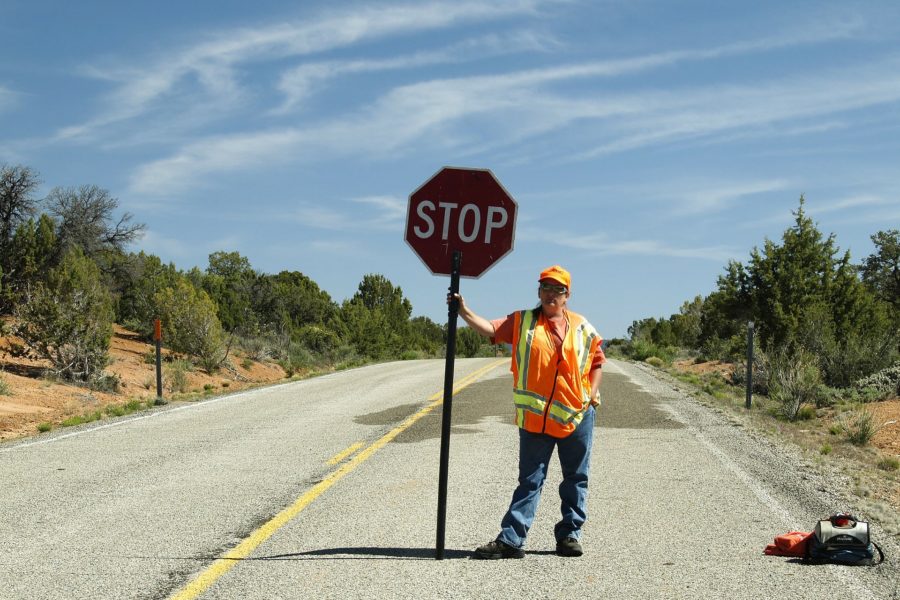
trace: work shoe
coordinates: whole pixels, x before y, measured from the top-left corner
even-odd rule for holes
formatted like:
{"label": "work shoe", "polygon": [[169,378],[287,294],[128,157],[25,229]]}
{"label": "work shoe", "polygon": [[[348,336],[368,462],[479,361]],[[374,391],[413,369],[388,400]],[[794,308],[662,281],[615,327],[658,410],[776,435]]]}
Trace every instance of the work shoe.
{"label": "work shoe", "polygon": [[475,556],[482,559],[501,559],[512,558],[519,559],[524,558],[525,554],[522,549],[511,546],[499,540],[495,540],[479,547],[475,551]]}
{"label": "work shoe", "polygon": [[556,553],[561,556],[568,557],[575,557],[582,556],[584,550],[578,540],[573,537],[568,537],[557,542]]}

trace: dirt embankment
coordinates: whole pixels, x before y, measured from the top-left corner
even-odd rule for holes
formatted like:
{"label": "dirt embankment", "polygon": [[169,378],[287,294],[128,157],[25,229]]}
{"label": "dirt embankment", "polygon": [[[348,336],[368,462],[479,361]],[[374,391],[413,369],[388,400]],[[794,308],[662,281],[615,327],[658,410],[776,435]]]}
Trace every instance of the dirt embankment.
{"label": "dirt embankment", "polygon": [[[9,392],[0,396],[0,441],[38,434],[38,425],[49,424],[56,428],[66,419],[105,410],[112,405],[122,405],[134,400],[151,401],[156,397],[155,347],[141,340],[138,334],[115,325],[110,350],[110,363],[104,372],[117,376],[119,383],[119,392],[111,393],[53,381],[43,377],[47,364],[43,361],[13,356],[10,350],[22,341],[12,337],[0,337],[0,385]],[[276,382],[285,378],[285,371],[276,364],[251,361],[239,356],[231,356],[231,367],[210,375],[198,368],[186,373],[185,393],[174,397],[186,398],[229,392],[260,384]],[[164,388],[164,396],[172,398],[172,391]],[[170,353],[164,349],[163,355],[170,358]]]}

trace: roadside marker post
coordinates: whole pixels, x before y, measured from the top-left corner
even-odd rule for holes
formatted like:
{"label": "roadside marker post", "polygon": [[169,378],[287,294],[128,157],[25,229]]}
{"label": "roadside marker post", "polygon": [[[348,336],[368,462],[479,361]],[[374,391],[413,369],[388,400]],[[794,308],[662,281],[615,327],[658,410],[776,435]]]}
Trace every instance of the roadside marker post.
{"label": "roadside marker post", "polygon": [[746,397],[745,406],[747,410],[751,409],[752,389],[753,344],[754,332],[754,321],[748,321],[747,338],[747,357],[746,380]]}
{"label": "roadside marker post", "polygon": [[156,358],[156,374],[157,396],[154,404],[159,405],[167,404],[163,398],[162,389],[161,354],[161,342],[162,336],[161,319],[154,319],[154,335]]}
{"label": "roadside marker post", "polygon": [[448,332],[445,371],[438,495],[438,508],[435,559],[444,559],[446,513],[454,365],[456,348],[456,337],[459,303],[453,296],[459,293],[459,277],[478,278],[513,249],[517,204],[489,170],[444,167],[410,195],[404,240],[434,275],[449,275],[451,300],[448,304]]}

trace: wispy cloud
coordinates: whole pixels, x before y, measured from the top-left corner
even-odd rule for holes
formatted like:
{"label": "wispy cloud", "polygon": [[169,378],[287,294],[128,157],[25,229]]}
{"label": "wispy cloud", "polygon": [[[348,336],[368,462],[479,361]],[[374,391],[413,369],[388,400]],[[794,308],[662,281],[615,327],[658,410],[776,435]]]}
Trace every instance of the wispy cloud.
{"label": "wispy cloud", "polygon": [[676,247],[660,240],[627,240],[609,244],[598,251],[598,255],[629,255],[652,256],[706,260],[721,263],[726,262],[739,254],[736,250],[724,246],[694,247]]}
{"label": "wispy cloud", "polygon": [[[900,201],[894,191],[894,185],[881,182],[854,183],[855,186],[868,187],[876,186],[881,191],[859,194],[852,194],[830,198],[820,193],[813,196],[806,195],[804,209],[807,216],[817,222],[822,218],[826,221],[838,221],[841,225],[858,224],[874,225],[879,228],[887,228],[890,224],[900,222]],[[783,227],[794,221],[793,213],[798,209],[797,197],[785,197],[769,215],[759,219],[742,221],[739,225],[742,229],[766,229],[776,226]]]}
{"label": "wispy cloud", "polygon": [[705,214],[720,211],[734,206],[735,203],[760,194],[784,190],[790,188],[790,182],[785,179],[765,179],[754,181],[742,181],[711,185],[702,183],[685,184],[675,185],[683,190],[673,194],[672,212],[676,214]]}
{"label": "wispy cloud", "polygon": [[574,249],[589,255],[600,256],[624,256],[628,255],[699,259],[717,262],[725,262],[739,254],[735,249],[723,246],[695,247],[677,247],[665,241],[645,239],[617,239],[604,232],[582,235],[559,232],[549,235],[540,230],[524,233],[519,239],[526,239],[530,242],[553,243],[568,248]]}
{"label": "wispy cloud", "polygon": [[206,139],[190,144],[171,157],[144,164],[137,169],[130,179],[130,191],[141,195],[161,196],[199,185],[211,173],[240,169],[287,160],[288,151],[294,149],[303,139],[302,133],[294,130],[278,130],[241,135],[221,136]]}
{"label": "wispy cloud", "polygon": [[0,85],[0,112],[3,112],[13,107],[17,100],[17,94],[11,90],[8,89]]}
{"label": "wispy cloud", "polygon": [[[746,84],[714,85],[691,89],[612,92],[598,85],[597,80],[674,64],[815,43],[853,35],[861,25],[853,21],[812,29],[804,36],[780,36],[700,50],[673,51],[638,57],[515,71],[501,74],[423,81],[399,86],[341,116],[302,127],[222,136],[190,144],[170,156],[140,167],[131,179],[134,192],[147,193],[148,181],[165,174],[178,186],[189,186],[209,173],[257,165],[266,160],[304,160],[325,155],[373,157],[402,154],[429,142],[462,154],[494,151],[496,157],[539,134],[568,134],[565,143],[577,146],[557,160],[582,160],[643,147],[702,140],[712,143],[738,135],[798,135],[833,126],[835,115],[861,108],[900,101],[900,61],[892,58],[868,66]],[[321,80],[352,72],[404,67],[440,58],[440,51],[391,59],[312,63],[281,82],[288,99],[283,108],[294,106]],[[354,35],[335,33],[333,26],[320,47],[360,40],[360,36],[414,30],[483,15],[482,9],[464,3],[449,16],[434,16],[435,4],[419,10],[425,21],[410,21],[404,13],[394,13],[394,18],[364,17]],[[504,5],[490,16],[534,9],[535,3]],[[237,52],[227,46],[211,55],[230,57]],[[271,44],[255,43],[251,48],[264,47],[271,57]],[[270,146],[264,143],[275,137],[279,142]],[[256,151],[240,151],[247,144]]]}
{"label": "wispy cloud", "polygon": [[331,202],[328,206],[308,204],[304,204],[297,208],[289,217],[307,227],[337,231],[388,231],[401,232],[407,209],[405,201],[392,196],[369,196],[349,200],[353,206],[344,205],[344,209],[338,208]]}
{"label": "wispy cloud", "polygon": [[355,74],[412,69],[422,67],[482,60],[500,55],[521,53],[527,51],[545,51],[560,44],[546,36],[526,31],[507,34],[496,34],[462,41],[437,50],[416,52],[411,54],[380,59],[366,59],[335,61],[309,62],[290,69],[282,74],[277,87],[285,96],[283,103],[269,114],[278,115],[287,113],[295,109],[314,93],[326,85],[328,81],[340,77]]}
{"label": "wispy cloud", "polygon": [[838,221],[841,225],[856,224],[865,224],[880,230],[892,228],[896,228],[896,224],[900,222],[900,196],[894,191],[895,185],[892,185],[878,193],[854,194],[825,201],[820,203],[808,200],[808,211],[815,220],[820,214],[824,220]]}
{"label": "wispy cloud", "polygon": [[541,0],[507,0],[489,3],[469,1],[453,2],[409,3],[336,10],[302,21],[226,31],[211,35],[205,41],[165,55],[145,66],[119,66],[89,65],[82,70],[83,74],[118,84],[101,115],[83,123],[63,128],[56,135],[57,140],[89,137],[109,125],[145,114],[163,100],[190,90],[195,99],[209,106],[233,103],[243,97],[235,71],[243,66],[259,62],[311,55],[383,37],[431,30],[471,21],[487,21],[512,15],[534,13]]}
{"label": "wispy cloud", "polygon": [[371,196],[353,199],[354,203],[374,208],[374,214],[367,216],[366,223],[367,227],[381,230],[401,232],[403,228],[408,207],[406,201],[392,196]]}
{"label": "wispy cloud", "polygon": [[873,194],[861,194],[844,197],[834,200],[824,204],[819,204],[814,208],[817,213],[826,213],[850,210],[858,210],[864,208],[892,206],[896,207],[900,206],[900,199],[889,200],[879,195]]}
{"label": "wispy cloud", "polygon": [[[760,128],[776,136],[781,123],[796,127],[797,120],[810,120],[865,107],[900,102],[900,61],[889,60],[866,68],[840,71],[754,85],[705,88],[680,92],[663,92],[579,98],[555,96],[532,84],[560,75],[557,68],[544,73],[434,81],[398,87],[356,115],[307,128],[221,137],[192,144],[171,157],[143,166],[134,177],[136,191],[145,191],[146,172],[166,172],[176,181],[187,184],[191,178],[224,168],[239,168],[243,159],[251,165],[284,156],[289,148],[302,159],[304,148],[315,148],[317,153],[374,155],[401,152],[428,138],[450,147],[478,146],[489,138],[507,146],[529,136],[561,130],[577,122],[610,139],[605,144],[573,156],[581,159],[639,148]],[[463,118],[484,123],[486,129],[452,127]]]}

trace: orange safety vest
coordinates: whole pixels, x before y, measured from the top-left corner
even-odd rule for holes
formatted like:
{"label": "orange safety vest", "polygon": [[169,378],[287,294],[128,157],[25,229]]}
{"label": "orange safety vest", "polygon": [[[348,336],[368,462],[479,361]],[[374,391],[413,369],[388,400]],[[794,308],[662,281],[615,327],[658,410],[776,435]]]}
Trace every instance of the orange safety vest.
{"label": "orange safety vest", "polygon": [[559,353],[552,338],[551,324],[541,310],[528,309],[515,313],[512,345],[514,353],[511,370],[514,378],[514,399],[517,425],[530,432],[545,433],[558,438],[566,437],[573,432],[590,406],[591,388],[589,376],[593,357],[602,342],[602,338],[590,323],[580,315],[567,311],[568,329]]}

